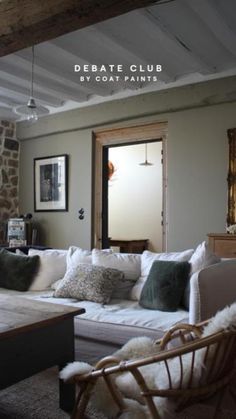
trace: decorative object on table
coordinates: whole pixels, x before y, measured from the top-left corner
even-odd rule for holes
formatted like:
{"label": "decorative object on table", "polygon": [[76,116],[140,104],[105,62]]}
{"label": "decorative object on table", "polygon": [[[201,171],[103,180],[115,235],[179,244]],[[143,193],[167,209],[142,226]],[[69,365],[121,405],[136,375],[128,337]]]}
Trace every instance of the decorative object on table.
{"label": "decorative object on table", "polygon": [[20,105],[14,108],[14,112],[21,116],[26,118],[29,122],[33,123],[37,121],[39,117],[45,115],[49,114],[49,110],[45,107],[41,105],[36,104],[34,97],[34,60],[35,56],[34,51],[34,46],[32,46],[32,53],[31,74],[31,79],[30,96],[28,101],[26,105]]}
{"label": "decorative object on table", "polygon": [[29,245],[36,244],[37,230],[34,226],[32,220],[32,213],[27,213],[23,215],[21,215],[17,218],[9,218],[7,225],[7,242],[9,247],[16,247]]}
{"label": "decorative object on table", "polygon": [[27,244],[26,241],[26,226],[23,217],[21,218],[13,218],[9,219],[8,224],[8,229],[7,240],[9,244],[9,247],[18,246],[23,246]]}
{"label": "decorative object on table", "polygon": [[227,232],[227,233],[232,234],[236,234],[236,224],[231,224],[233,225],[230,225],[226,228]]}
{"label": "decorative object on table", "polygon": [[57,156],[43,157],[34,159],[34,207],[35,211],[68,211],[68,155],[59,155]]}

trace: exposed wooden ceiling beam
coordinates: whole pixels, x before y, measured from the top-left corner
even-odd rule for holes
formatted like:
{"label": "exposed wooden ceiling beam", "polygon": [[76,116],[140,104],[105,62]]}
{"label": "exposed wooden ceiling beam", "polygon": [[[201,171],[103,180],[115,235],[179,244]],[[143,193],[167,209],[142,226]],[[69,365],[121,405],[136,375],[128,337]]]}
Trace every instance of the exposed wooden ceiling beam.
{"label": "exposed wooden ceiling beam", "polygon": [[136,9],[152,5],[162,0],[65,0],[49,0],[45,1],[39,0],[0,0],[0,56],[6,55],[38,43],[46,41],[55,38],[64,34],[120,15]]}

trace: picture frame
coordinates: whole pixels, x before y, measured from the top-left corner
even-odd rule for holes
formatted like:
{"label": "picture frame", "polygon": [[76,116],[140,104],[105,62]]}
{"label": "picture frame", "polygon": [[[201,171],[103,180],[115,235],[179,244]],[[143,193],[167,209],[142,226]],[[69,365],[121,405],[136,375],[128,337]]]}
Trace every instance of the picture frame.
{"label": "picture frame", "polygon": [[36,158],[34,160],[34,212],[59,211],[68,211],[68,157],[67,153],[62,155],[51,156]]}

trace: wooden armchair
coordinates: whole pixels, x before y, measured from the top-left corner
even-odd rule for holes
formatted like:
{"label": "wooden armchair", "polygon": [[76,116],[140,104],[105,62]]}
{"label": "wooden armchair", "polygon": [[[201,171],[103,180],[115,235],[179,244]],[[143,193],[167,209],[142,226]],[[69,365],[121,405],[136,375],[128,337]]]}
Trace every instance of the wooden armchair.
{"label": "wooden armchair", "polygon": [[[236,330],[224,330],[206,337],[202,337],[203,326],[207,322],[197,325],[182,324],[174,327],[164,335],[163,339],[157,342],[160,346],[160,352],[156,355],[129,361],[121,361],[112,356],[104,358],[98,362],[93,371],[82,375],[75,375],[72,379],[77,385],[79,390],[74,410],[72,415],[72,419],[82,419],[91,396],[96,389],[97,380],[103,378],[106,384],[106,388],[118,409],[118,416],[127,409],[123,394],[116,384],[116,378],[121,373],[130,372],[140,391],[141,406],[145,406],[148,417],[155,419],[161,418],[162,413],[158,405],[159,397],[174,401],[175,411],[179,411],[188,406],[213,395],[217,390],[225,388],[230,381],[233,373],[236,349]],[[149,365],[162,369],[163,384],[155,388],[150,388],[143,374],[143,367]],[[176,338],[179,345],[168,349],[172,344],[176,345]]]}

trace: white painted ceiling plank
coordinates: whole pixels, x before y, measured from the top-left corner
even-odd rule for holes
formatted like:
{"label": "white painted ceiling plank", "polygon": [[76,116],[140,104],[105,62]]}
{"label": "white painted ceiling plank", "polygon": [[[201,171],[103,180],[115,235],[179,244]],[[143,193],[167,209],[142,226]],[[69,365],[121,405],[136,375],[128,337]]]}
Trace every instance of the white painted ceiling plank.
{"label": "white painted ceiling plank", "polygon": [[231,30],[235,33],[236,29],[236,4],[235,0],[210,0],[210,2],[213,6],[218,12],[218,13],[227,23],[227,24]]}
{"label": "white painted ceiling plank", "polygon": [[[50,42],[46,44],[48,45],[42,44],[39,46],[40,50],[40,55],[49,59],[51,56],[54,62],[54,63],[64,69],[68,72],[68,76],[70,78],[71,76],[79,82],[78,76],[74,71],[74,64],[78,64],[82,66],[86,65],[90,65],[91,63],[83,59],[56,45]],[[90,89],[92,90],[94,94],[98,94],[106,96],[106,95],[112,93],[108,83],[104,84],[102,88],[99,84],[94,82],[90,82],[89,85]],[[68,67],[70,69],[69,73],[68,71]]]}
{"label": "white painted ceiling plank", "polygon": [[[73,100],[81,102],[88,99],[87,95],[86,95],[81,92],[76,91],[67,86],[51,80],[40,76],[34,77],[34,90],[35,92],[39,90],[43,93],[45,91],[53,95],[51,96],[62,98],[68,100]],[[12,81],[25,87],[30,89],[30,75],[23,70],[12,67],[8,65],[1,65],[0,74],[0,78],[4,80]]]}
{"label": "white painted ceiling plank", "polygon": [[169,79],[173,81],[176,77],[176,73],[180,71],[183,68],[179,62],[178,55],[175,51],[176,45],[171,44],[167,38],[160,29],[141,14],[135,11],[131,15],[125,15],[123,18],[124,22],[121,31],[120,26],[119,18],[114,19],[116,22],[104,22],[103,30],[110,33],[122,43],[126,43],[126,48],[132,50],[136,55],[141,56],[143,60],[153,63],[162,64],[164,72],[168,75]]}
{"label": "white painted ceiling plank", "polygon": [[[90,33],[86,30],[86,37],[84,37],[83,42],[80,38],[80,34],[78,32],[78,41],[80,45],[78,53],[79,53],[80,60],[84,60],[81,65],[86,64],[94,64],[100,66],[106,64],[116,64],[114,65],[122,64],[125,68],[125,64],[128,60],[129,53],[128,50],[122,50],[121,58],[119,60],[119,45],[113,42],[112,39],[108,39],[97,31],[96,28],[92,28]],[[76,52],[76,45],[70,42],[66,42],[66,40],[56,39],[58,40],[51,41],[54,45],[65,50],[75,56]],[[136,87],[133,83],[123,82],[121,78],[114,86],[115,91],[124,88],[128,88],[133,89],[139,87],[138,84]],[[120,74],[116,71],[112,72],[108,71],[107,70],[106,74],[109,78]],[[92,42],[93,46],[92,50],[88,48],[89,37]],[[82,45],[86,45],[85,49],[82,48]],[[97,56],[95,52],[95,51],[97,51]]]}
{"label": "white painted ceiling plank", "polygon": [[[95,85],[96,84],[82,85],[79,82],[78,75],[74,71],[74,64],[82,64],[80,59],[55,46],[51,42],[46,44],[41,44],[37,46],[38,51],[37,60],[37,66],[46,70],[52,73],[55,72],[55,76],[61,77],[70,82],[76,83],[77,87],[88,94],[95,94],[99,95],[104,96],[110,93],[110,91],[107,86],[105,88],[101,88],[99,84]],[[17,54],[24,58],[29,57],[31,51],[24,50]],[[70,55],[70,63],[68,57]]]}
{"label": "white painted ceiling plank", "polygon": [[152,13],[152,9],[151,8],[147,10],[146,11],[146,17],[153,20],[153,23],[156,23],[162,30],[174,43],[180,47],[181,45],[182,50],[181,54],[185,53],[186,58],[188,56],[191,61],[192,67],[201,74],[205,74],[210,73],[215,70],[214,69],[201,59],[201,57],[185,46],[171,30],[158,16]]}
{"label": "white painted ceiling plank", "polygon": [[0,106],[0,113],[1,119],[14,120],[16,119],[16,114],[14,114],[11,110],[4,107]]}
{"label": "white painted ceiling plank", "polygon": [[8,98],[10,97],[4,96],[1,92],[0,97],[0,104],[4,104],[6,106],[13,107],[22,103],[22,101],[15,97],[14,96],[14,100],[13,98]]}
{"label": "white painted ceiling plank", "polygon": [[[92,28],[96,37],[96,40],[106,45],[106,48],[110,47],[109,48],[118,57],[120,53],[120,62],[126,64],[127,67],[133,64],[141,65],[145,68],[146,65],[150,64],[150,61],[146,59],[142,56],[134,53],[134,47],[129,45],[123,40],[119,39],[114,35],[110,32],[109,34],[103,29],[101,25],[96,25],[96,28]],[[171,77],[163,70],[158,76],[160,80],[166,82],[171,80]],[[152,64],[156,64],[155,62]],[[130,75],[130,70],[129,73]]]}
{"label": "white painted ceiling plank", "polygon": [[173,58],[174,58],[173,62],[178,59],[181,65],[183,64],[188,68],[194,71],[199,71],[203,64],[199,58],[195,56],[176,39],[152,14],[150,10],[141,10],[136,12],[136,14],[142,16],[143,22],[147,24],[150,30],[152,30],[152,34],[154,39],[158,39],[166,50],[166,53],[173,54]]}
{"label": "white painted ceiling plank", "polygon": [[[65,78],[61,78],[57,76],[53,73],[51,73],[39,66],[35,65],[34,72],[34,79],[36,83],[48,88],[52,88],[56,91],[63,93],[72,97],[77,97],[81,100],[87,100],[88,96],[88,90],[84,88],[78,84],[71,82]],[[28,80],[28,83],[30,83],[31,77],[31,73],[29,70],[29,63],[24,59],[18,56],[9,56],[3,57],[0,61],[0,70],[7,72],[11,75],[16,76],[22,79]]]}
{"label": "white painted ceiling plank", "polygon": [[[36,90],[35,90],[34,94],[34,98],[44,104],[57,107],[57,106],[61,106],[63,103],[63,101],[58,99],[58,98],[52,96],[45,93],[40,92]],[[11,91],[11,92],[24,94],[24,95],[29,97],[29,89],[21,86],[15,83],[10,82],[6,80],[4,80],[0,78],[0,94],[1,92],[1,88],[7,89]]]}
{"label": "white painted ceiling plank", "polygon": [[[79,52],[80,57],[96,64],[100,64],[108,63],[117,65],[122,64],[126,74],[130,74],[129,67],[133,64],[141,65],[145,66],[150,63],[150,60],[143,59],[143,56],[135,54],[132,48],[128,46],[126,41],[121,40],[110,31],[109,32],[105,31],[103,25],[93,25],[95,26],[89,27],[82,31],[76,31],[73,35],[73,43],[68,35],[53,41],[56,45],[62,46],[65,49],[75,53],[77,47]],[[160,79],[166,82],[170,80],[170,77],[162,72]],[[125,87],[123,84],[119,84],[119,88],[126,87],[134,88],[134,84],[125,83]],[[138,82],[135,87],[139,87]]]}
{"label": "white painted ceiling plank", "polygon": [[227,61],[231,58],[231,54],[224,48],[222,46],[213,35],[210,29],[189,6],[189,0],[186,1],[182,0],[179,2],[174,2],[170,3],[168,8],[161,6],[158,8],[152,7],[150,9],[154,15],[159,17],[168,29],[171,32],[188,48],[210,67],[212,68],[212,73],[216,72],[219,65]]}
{"label": "white painted ceiling plank", "polygon": [[[213,34],[226,50],[227,49],[235,58],[236,54],[236,33],[232,30],[230,28],[224,18],[222,18],[216,8],[211,4],[210,4],[208,0],[203,1],[201,0],[197,2],[192,1],[188,3],[189,6],[211,30]],[[235,12],[236,14],[236,7]]]}

